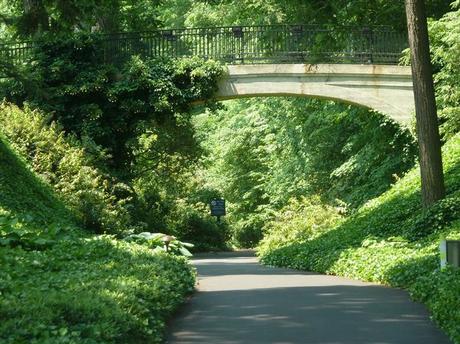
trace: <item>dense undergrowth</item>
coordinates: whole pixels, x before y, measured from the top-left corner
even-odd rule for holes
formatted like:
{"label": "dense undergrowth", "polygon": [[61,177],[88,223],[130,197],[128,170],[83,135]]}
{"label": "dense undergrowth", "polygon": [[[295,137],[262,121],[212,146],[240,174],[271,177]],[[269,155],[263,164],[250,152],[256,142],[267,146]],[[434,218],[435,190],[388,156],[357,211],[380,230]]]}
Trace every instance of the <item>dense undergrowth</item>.
{"label": "dense undergrowth", "polygon": [[20,248],[12,249],[0,248],[0,260],[2,267],[0,275],[3,282],[1,287],[0,316],[3,320],[0,326],[0,342],[8,343],[160,343],[163,335],[165,320],[183,300],[183,296],[192,290],[194,283],[194,274],[184,258],[163,254],[152,254],[151,250],[139,245],[123,243],[107,236],[101,236],[92,238],[73,240],[62,240],[47,251],[26,251]]}
{"label": "dense undergrowth", "polygon": [[[297,212],[292,216],[280,216],[287,213],[288,209],[283,210],[279,217],[266,227],[267,234],[257,250],[263,263],[271,265],[281,266],[340,275],[400,287],[407,288],[415,299],[424,302],[430,310],[434,319],[456,343],[460,343],[460,270],[448,269],[440,271],[439,267],[438,246],[441,235],[453,239],[460,239],[460,137],[458,133],[444,145],[443,152],[447,197],[428,210],[422,210],[420,199],[420,179],[418,169],[414,169],[401,179],[388,191],[381,196],[368,202],[353,215],[345,219],[340,217],[337,209],[324,209],[316,213],[316,219],[306,221],[303,212]],[[289,225],[294,228],[295,237],[283,235],[283,230]],[[305,200],[307,204],[304,208],[312,207],[313,201]]]}
{"label": "dense undergrowth", "polygon": [[[107,167],[107,152],[88,137],[81,140],[71,135],[65,135],[63,128],[55,122],[48,124],[46,116],[41,112],[28,108],[22,109],[12,104],[4,103],[0,105],[0,132],[7,138],[9,143],[23,158],[23,162],[33,170],[55,200],[66,206],[65,211],[70,215],[83,227],[91,232],[113,234],[120,238],[133,233],[145,231],[164,232],[178,236],[182,240],[193,243],[195,251],[227,249],[226,242],[229,238],[228,226],[226,222],[219,224],[208,216],[207,200],[218,195],[215,191],[189,187],[187,191],[178,191],[187,194],[186,199],[180,199],[173,191],[165,195],[159,185],[161,181],[156,176],[144,175],[138,178],[134,183],[122,182]],[[14,187],[8,195],[10,202],[16,202]],[[32,196],[30,203],[35,204]]]}
{"label": "dense undergrowth", "polygon": [[[0,131],[7,139],[9,143],[39,177],[43,183],[49,186],[73,214],[83,227],[92,232],[120,234],[129,230],[132,223],[127,205],[130,200],[129,186],[116,180],[98,166],[102,166],[107,158],[101,147],[87,139],[82,141],[70,136],[65,136],[63,129],[54,122],[48,126],[46,117],[40,112],[27,108],[23,110],[11,104],[3,103],[0,107],[0,122],[2,127]],[[116,196],[124,193],[124,197]]]}
{"label": "dense undergrowth", "polygon": [[150,249],[137,244],[120,241],[106,235],[93,236],[79,227],[77,217],[43,180],[38,178],[1,138],[0,145],[0,264],[0,343],[161,343],[165,320],[191,290],[194,284],[194,273],[185,258],[160,253],[154,254]]}

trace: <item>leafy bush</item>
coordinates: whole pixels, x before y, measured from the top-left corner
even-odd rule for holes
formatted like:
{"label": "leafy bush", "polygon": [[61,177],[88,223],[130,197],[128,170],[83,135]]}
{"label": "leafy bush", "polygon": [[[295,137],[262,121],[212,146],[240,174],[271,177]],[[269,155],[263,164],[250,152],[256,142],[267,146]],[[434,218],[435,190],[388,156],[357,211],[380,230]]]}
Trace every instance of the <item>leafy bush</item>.
{"label": "leafy bush", "polygon": [[[117,56],[113,64],[108,63],[101,48],[101,36],[84,33],[77,33],[73,35],[44,35],[34,42],[34,51],[24,73],[28,76],[27,80],[35,82],[35,90],[26,92],[24,82],[8,79],[0,89],[0,99],[2,91],[6,99],[17,104],[28,103],[33,109],[37,108],[53,117],[66,131],[81,137],[87,136],[110,153],[111,157],[109,161],[112,167],[125,173],[130,164],[137,146],[136,142],[140,135],[150,131],[160,134],[161,141],[167,146],[172,146],[181,135],[190,138],[189,122],[191,103],[198,100],[209,101],[217,89],[217,81],[223,71],[218,63],[197,58],[177,59],[144,59],[138,56]],[[175,145],[176,150],[188,148]]]}
{"label": "leafy bush", "polygon": [[0,215],[22,218],[28,218],[35,223],[42,224],[59,223],[68,224],[73,223],[73,218],[72,214],[61,200],[54,195],[52,188],[41,180],[27,168],[25,162],[16,155],[6,142],[0,130]]}
{"label": "leafy bush", "polygon": [[407,236],[412,240],[420,239],[432,234],[438,234],[451,224],[454,220],[460,219],[460,196],[456,195],[451,195],[442,200],[441,200],[427,210],[422,213],[415,221],[414,225],[411,229]]}
{"label": "leafy bush", "polygon": [[232,241],[235,246],[243,248],[252,248],[256,246],[263,237],[263,227],[265,218],[263,214],[259,214],[255,213],[257,214],[253,214],[246,219],[240,219],[233,225],[232,232]]}
{"label": "leafy bush", "polygon": [[272,220],[264,227],[265,237],[261,243],[261,247],[263,247],[271,249],[284,246],[294,242],[299,243],[307,241],[329,229],[339,222],[342,218],[340,212],[344,210],[339,207],[335,207],[325,204],[317,195],[309,198],[293,199],[283,208],[277,212]]}
{"label": "leafy bush", "polygon": [[411,293],[416,300],[426,303],[432,312],[434,319],[437,323],[442,324],[445,331],[449,334],[455,343],[460,343],[460,313],[460,269],[448,268],[442,271],[437,270],[421,277],[411,287]]}
{"label": "leafy bush", "polygon": [[380,114],[365,109],[344,104],[305,98],[268,98],[231,101],[218,111],[203,113],[195,118],[195,123],[204,151],[208,153],[205,160],[207,182],[222,193],[229,205],[229,216],[233,229],[233,240],[237,246],[254,246],[262,238],[265,224],[292,199],[320,195],[327,203],[343,202],[350,211],[387,190],[398,178],[414,165],[416,156],[416,145],[409,131]]}
{"label": "leafy bush", "polygon": [[223,250],[227,249],[227,244],[230,234],[228,224],[224,221],[219,223],[209,215],[209,211],[204,203],[189,204],[184,200],[178,200],[175,204],[175,209],[167,216],[167,225],[170,231],[181,240],[194,244],[194,251],[202,251]]}
{"label": "leafy bush", "polygon": [[176,238],[172,236],[168,236],[162,233],[157,233],[144,232],[137,234],[132,234],[126,237],[124,240],[130,242],[135,242],[142,245],[145,245],[156,253],[161,252],[168,252],[175,255],[192,256],[191,252],[186,248],[191,248],[195,245],[188,243],[182,242]]}
{"label": "leafy bush", "polygon": [[7,344],[26,343],[161,343],[165,325],[165,320],[182,301],[185,294],[190,293],[194,285],[194,274],[191,267],[184,258],[162,253],[155,254],[149,249],[139,245],[115,240],[107,235],[86,239],[58,241],[51,249],[43,251],[25,251],[21,249],[0,248],[0,263],[2,267],[0,274],[0,342]]}
{"label": "leafy bush", "polygon": [[[191,123],[191,104],[198,100],[209,103],[217,88],[216,84],[224,69],[217,63],[197,58],[174,59],[148,59],[137,56],[123,56],[109,64],[102,53],[100,35],[76,33],[72,35],[43,35],[35,42],[29,63],[24,66],[22,78],[11,78],[0,81],[0,92],[7,100],[21,105],[28,104],[23,114],[13,106],[3,105],[0,122],[7,137],[27,160],[32,168],[54,187],[63,200],[76,214],[84,226],[98,233],[119,233],[123,236],[129,233],[148,231],[167,231],[165,219],[175,198],[180,197],[186,179],[184,171],[193,168],[201,152],[196,141]],[[152,192],[138,186],[148,179],[155,180],[155,187]],[[172,194],[165,196],[165,189]]]}
{"label": "leafy bush", "polygon": [[[376,282],[409,289],[415,298],[426,303],[438,323],[456,343],[460,343],[458,327],[460,312],[458,295],[460,282],[458,273],[451,270],[440,271],[439,266],[438,247],[440,235],[458,239],[460,235],[460,217],[458,196],[460,175],[460,133],[450,139],[443,148],[444,169],[448,196],[427,211],[422,210],[420,195],[420,178],[418,168],[411,171],[380,197],[370,201],[362,207],[354,214],[343,221],[327,224],[328,216],[323,220],[326,224],[324,230],[315,235],[310,235],[311,231],[305,223],[298,226],[304,226],[304,231],[297,230],[304,235],[292,242],[279,240],[285,220],[277,224],[271,224],[271,230],[258,248],[258,253],[265,264],[289,267],[339,275]],[[295,226],[293,237],[297,231]]]}
{"label": "leafy bush", "polygon": [[44,228],[33,223],[33,218],[30,214],[22,218],[14,217],[6,213],[0,214],[0,246],[13,247],[20,247],[29,250],[43,250],[50,247],[59,240],[75,237],[75,227],[57,223],[53,223]]}
{"label": "leafy bush", "polygon": [[80,219],[84,227],[96,232],[121,233],[129,227],[130,221],[130,216],[127,209],[130,199],[128,190],[128,197],[118,199],[115,195],[115,191],[119,189],[130,189],[127,185],[120,183],[96,166],[104,163],[104,151],[89,140],[81,142],[72,137],[65,137],[61,128],[55,122],[48,126],[43,114],[29,109],[21,110],[16,106],[3,103],[0,107],[0,119],[1,127],[0,131],[9,141],[12,147],[22,155],[34,171],[60,195],[65,204],[73,210],[75,215]]}

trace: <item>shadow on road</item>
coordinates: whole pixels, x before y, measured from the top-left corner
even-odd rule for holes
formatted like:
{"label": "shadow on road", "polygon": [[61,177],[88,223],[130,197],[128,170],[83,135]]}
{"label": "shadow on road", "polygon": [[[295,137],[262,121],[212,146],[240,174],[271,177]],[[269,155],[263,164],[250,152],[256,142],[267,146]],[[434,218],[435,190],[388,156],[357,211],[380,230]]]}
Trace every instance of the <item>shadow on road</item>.
{"label": "shadow on road", "polygon": [[176,344],[196,343],[225,344],[296,344],[300,343],[317,344],[444,344],[450,343],[446,337],[430,322],[428,314],[422,305],[410,301],[405,291],[335,277],[260,266],[252,256],[241,257],[221,257],[198,258],[194,260],[200,275],[200,283],[197,293],[184,307],[172,324],[167,343]]}

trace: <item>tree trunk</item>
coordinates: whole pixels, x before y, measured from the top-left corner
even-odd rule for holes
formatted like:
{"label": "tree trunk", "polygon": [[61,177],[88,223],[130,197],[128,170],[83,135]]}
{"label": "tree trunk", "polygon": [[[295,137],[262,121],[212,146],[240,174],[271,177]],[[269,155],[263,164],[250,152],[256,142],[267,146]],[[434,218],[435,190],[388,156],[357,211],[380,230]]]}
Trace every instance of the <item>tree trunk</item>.
{"label": "tree trunk", "polygon": [[405,0],[408,32],[411,52],[411,60],[415,100],[416,120],[416,129],[419,143],[422,199],[423,205],[427,207],[445,196],[445,192],[442,165],[441,147],[437,116],[436,105],[429,49],[429,44],[427,24],[424,1],[422,0]]}
{"label": "tree trunk", "polygon": [[23,0],[24,13],[20,24],[21,28],[20,29],[26,34],[33,34],[40,31],[44,31],[48,29],[48,15],[45,8],[44,4],[42,0]]}

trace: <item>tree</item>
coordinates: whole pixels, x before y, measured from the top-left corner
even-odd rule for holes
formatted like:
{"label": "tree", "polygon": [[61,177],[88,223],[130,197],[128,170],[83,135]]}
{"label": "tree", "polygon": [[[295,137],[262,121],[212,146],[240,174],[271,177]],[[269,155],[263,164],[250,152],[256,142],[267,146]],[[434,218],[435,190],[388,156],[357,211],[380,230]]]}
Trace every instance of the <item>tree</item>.
{"label": "tree", "polygon": [[23,15],[20,21],[20,25],[24,30],[27,34],[41,30],[45,30],[48,26],[48,14],[42,1],[40,0],[23,0],[23,6],[24,10]]}
{"label": "tree", "polygon": [[413,78],[415,102],[416,114],[416,128],[419,144],[422,191],[422,202],[426,208],[438,200],[443,198],[445,194],[444,180],[442,166],[441,145],[438,125],[436,105],[430,57],[427,23],[424,0],[405,0],[408,31],[411,54],[411,61]]}
{"label": "tree", "polygon": [[[90,0],[0,0],[0,37],[10,38],[17,36],[24,38],[36,37],[39,33],[48,32],[70,34],[76,31],[81,32],[96,31],[106,33],[125,31],[136,31],[153,30],[158,27],[157,13],[158,0],[102,0],[98,1]],[[7,29],[7,33],[2,33],[2,25]]]}

